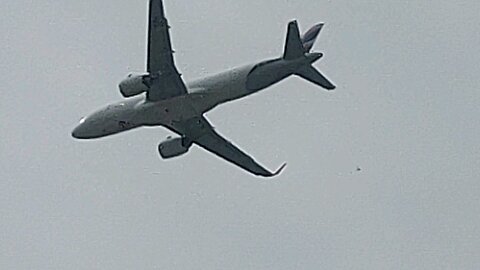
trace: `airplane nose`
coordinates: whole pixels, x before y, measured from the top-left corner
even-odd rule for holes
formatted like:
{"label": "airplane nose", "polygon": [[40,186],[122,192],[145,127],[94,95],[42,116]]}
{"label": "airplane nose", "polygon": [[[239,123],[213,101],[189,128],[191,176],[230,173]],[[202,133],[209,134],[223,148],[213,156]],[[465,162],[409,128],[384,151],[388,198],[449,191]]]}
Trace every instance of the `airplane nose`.
{"label": "airplane nose", "polygon": [[88,129],[86,123],[87,117],[83,117],[80,121],[80,122],[74,129],[71,133],[72,137],[73,137],[77,139],[86,139],[88,136]]}
{"label": "airplane nose", "polygon": [[79,134],[79,130],[78,132],[79,127],[76,127],[71,133],[72,137],[78,139],[80,139],[81,136]]}
{"label": "airplane nose", "polygon": [[85,129],[82,124],[79,124],[71,133],[72,137],[78,139],[86,139],[90,137],[88,137],[88,133]]}

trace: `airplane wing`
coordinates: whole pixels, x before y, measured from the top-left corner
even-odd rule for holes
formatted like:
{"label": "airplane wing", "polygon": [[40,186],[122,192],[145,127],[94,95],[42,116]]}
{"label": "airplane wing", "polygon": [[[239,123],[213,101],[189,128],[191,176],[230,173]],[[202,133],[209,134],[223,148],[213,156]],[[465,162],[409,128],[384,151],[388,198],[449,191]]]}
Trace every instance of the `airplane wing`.
{"label": "airplane wing", "polygon": [[170,27],[164,13],[162,0],[150,0],[149,7],[148,47],[147,56],[147,70],[151,75],[152,80],[147,94],[147,98],[153,101],[165,99],[186,94],[187,92],[186,87],[179,73],[175,67],[169,32]]}
{"label": "airplane wing", "polygon": [[285,168],[286,164],[283,164],[277,171],[272,173],[260,165],[249,156],[230,142],[217,133],[205,117],[201,116],[187,121],[183,123],[183,127],[181,133],[192,142],[222,158],[240,167],[251,173],[259,176],[268,177],[276,176]]}

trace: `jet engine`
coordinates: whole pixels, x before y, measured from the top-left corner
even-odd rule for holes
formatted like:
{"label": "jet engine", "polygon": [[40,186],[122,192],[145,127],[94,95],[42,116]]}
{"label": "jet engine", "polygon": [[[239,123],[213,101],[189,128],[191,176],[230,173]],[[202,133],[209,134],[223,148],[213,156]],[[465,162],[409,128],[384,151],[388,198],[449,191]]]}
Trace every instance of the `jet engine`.
{"label": "jet engine", "polygon": [[125,98],[132,97],[147,91],[149,88],[149,84],[150,78],[148,73],[131,73],[125,79],[120,82],[119,87],[121,93]]}
{"label": "jet engine", "polygon": [[187,153],[191,145],[191,143],[186,142],[186,139],[181,137],[174,138],[170,137],[168,137],[165,141],[159,144],[158,149],[158,150],[160,154],[163,159],[167,159],[179,156],[184,154]]}

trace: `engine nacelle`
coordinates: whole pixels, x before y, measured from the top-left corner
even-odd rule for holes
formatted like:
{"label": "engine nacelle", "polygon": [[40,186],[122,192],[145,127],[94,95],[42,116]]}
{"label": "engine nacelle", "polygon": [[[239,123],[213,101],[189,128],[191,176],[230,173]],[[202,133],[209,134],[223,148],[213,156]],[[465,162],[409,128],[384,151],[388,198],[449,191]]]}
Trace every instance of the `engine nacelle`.
{"label": "engine nacelle", "polygon": [[149,74],[147,73],[142,73],[140,74],[136,73],[132,73],[128,75],[126,79],[122,80],[119,85],[120,93],[121,91],[122,96],[126,97],[132,97],[147,91],[149,88]]}
{"label": "engine nacelle", "polygon": [[185,140],[184,138],[180,138],[176,137],[178,138],[168,138],[163,142],[159,144],[158,149],[159,152],[162,158],[167,159],[179,156],[184,154],[187,153],[191,145],[191,143],[185,145]]}

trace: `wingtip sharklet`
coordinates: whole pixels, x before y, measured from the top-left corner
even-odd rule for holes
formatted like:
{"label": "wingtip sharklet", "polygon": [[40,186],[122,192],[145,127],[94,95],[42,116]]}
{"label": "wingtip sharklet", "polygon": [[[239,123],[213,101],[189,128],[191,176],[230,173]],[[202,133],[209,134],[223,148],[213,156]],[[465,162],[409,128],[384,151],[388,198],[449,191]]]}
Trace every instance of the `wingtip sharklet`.
{"label": "wingtip sharklet", "polygon": [[271,173],[267,175],[262,175],[265,177],[271,177],[278,176],[285,168],[287,164],[288,163],[286,163],[282,164],[274,173]]}
{"label": "wingtip sharklet", "polygon": [[276,172],[274,172],[272,176],[276,176],[280,174],[285,168],[287,164],[288,163],[283,163],[280,167]]}

